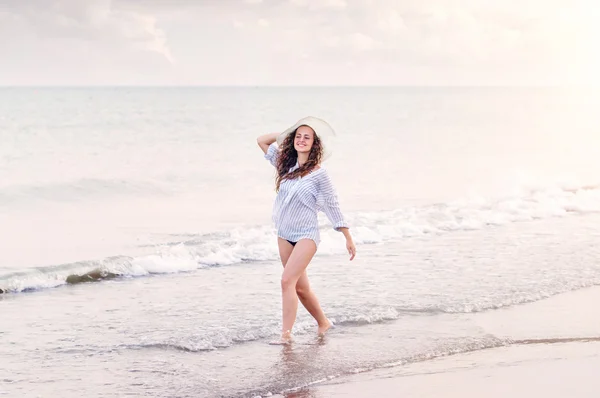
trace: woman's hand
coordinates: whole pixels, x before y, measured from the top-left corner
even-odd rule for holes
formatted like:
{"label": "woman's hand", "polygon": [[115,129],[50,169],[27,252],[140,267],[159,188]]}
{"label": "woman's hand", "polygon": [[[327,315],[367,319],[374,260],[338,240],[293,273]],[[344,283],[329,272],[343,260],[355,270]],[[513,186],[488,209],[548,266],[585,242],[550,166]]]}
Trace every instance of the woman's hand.
{"label": "woman's hand", "polygon": [[353,260],[356,254],[356,248],[351,235],[348,227],[341,227],[340,226],[339,231],[343,233],[346,239],[346,247],[348,251],[348,252],[351,256],[349,261]]}
{"label": "woman's hand", "polygon": [[348,251],[349,254],[351,255],[350,260],[351,261],[353,260],[356,254],[356,248],[352,239],[353,238],[350,238],[346,240],[346,247]]}

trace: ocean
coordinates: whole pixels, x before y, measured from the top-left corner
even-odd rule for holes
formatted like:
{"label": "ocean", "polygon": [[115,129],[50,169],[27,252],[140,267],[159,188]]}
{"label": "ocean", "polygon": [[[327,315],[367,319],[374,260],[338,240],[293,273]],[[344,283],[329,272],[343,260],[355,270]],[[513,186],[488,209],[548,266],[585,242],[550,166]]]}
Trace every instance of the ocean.
{"label": "ocean", "polygon": [[[554,88],[462,87],[151,87],[39,88],[0,88],[0,396],[19,397],[142,396],[165,397],[248,397],[293,394],[307,386],[351,374],[512,344],[474,321],[479,315],[493,318],[495,311],[529,304],[600,284],[600,91]],[[326,163],[357,247],[357,257],[350,263],[342,234],[333,230],[324,214],[320,215],[322,241],[307,274],[325,312],[336,326],[322,341],[315,338],[316,323],[300,305],[291,348],[266,344],[280,333],[280,264],[271,214],[275,194],[274,171],[255,141],[259,135],[283,130],[308,114],[326,119],[337,132],[333,156]]]}

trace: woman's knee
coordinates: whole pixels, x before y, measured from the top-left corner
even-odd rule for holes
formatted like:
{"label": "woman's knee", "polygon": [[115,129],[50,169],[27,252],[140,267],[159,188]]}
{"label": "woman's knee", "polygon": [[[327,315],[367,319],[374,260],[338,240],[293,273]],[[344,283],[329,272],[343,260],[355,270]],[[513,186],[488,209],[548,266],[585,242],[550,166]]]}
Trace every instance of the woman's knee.
{"label": "woman's knee", "polygon": [[301,298],[303,298],[307,297],[310,291],[310,290],[308,287],[297,284],[296,287],[296,291],[297,295]]}
{"label": "woman's knee", "polygon": [[289,289],[296,289],[297,279],[289,276],[284,273],[282,276],[281,281],[281,287],[283,291],[285,291]]}

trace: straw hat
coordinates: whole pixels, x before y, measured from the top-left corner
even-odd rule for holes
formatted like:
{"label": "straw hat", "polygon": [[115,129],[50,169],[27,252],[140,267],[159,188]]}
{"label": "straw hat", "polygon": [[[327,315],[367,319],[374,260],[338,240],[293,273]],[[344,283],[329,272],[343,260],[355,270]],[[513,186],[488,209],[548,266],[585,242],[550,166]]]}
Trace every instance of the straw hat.
{"label": "straw hat", "polygon": [[301,119],[292,126],[281,133],[277,138],[277,144],[281,146],[285,138],[290,134],[295,132],[298,127],[305,125],[312,128],[321,141],[321,144],[323,148],[323,152],[322,161],[324,161],[332,155],[332,148],[334,139],[336,135],[332,127],[325,121],[316,117],[309,116]]}

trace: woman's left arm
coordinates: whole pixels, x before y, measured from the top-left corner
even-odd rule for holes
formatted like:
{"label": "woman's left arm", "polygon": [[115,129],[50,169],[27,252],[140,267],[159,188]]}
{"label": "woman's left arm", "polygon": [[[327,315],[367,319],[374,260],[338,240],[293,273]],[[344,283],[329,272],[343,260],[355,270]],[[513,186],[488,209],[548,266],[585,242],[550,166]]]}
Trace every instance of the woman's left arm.
{"label": "woman's left arm", "polygon": [[356,248],[349,230],[349,228],[345,227],[343,227],[339,229],[344,235],[346,239],[346,247],[348,251],[348,252],[351,256],[349,261],[353,260],[356,254]]}
{"label": "woman's left arm", "polygon": [[339,205],[337,194],[330,178],[326,170],[325,169],[320,184],[320,193],[324,200],[324,211],[331,222],[332,226],[335,230],[343,233],[346,239],[346,248],[351,256],[350,261],[354,258],[356,253],[356,249],[351,235],[349,229],[349,227],[345,220]]}

